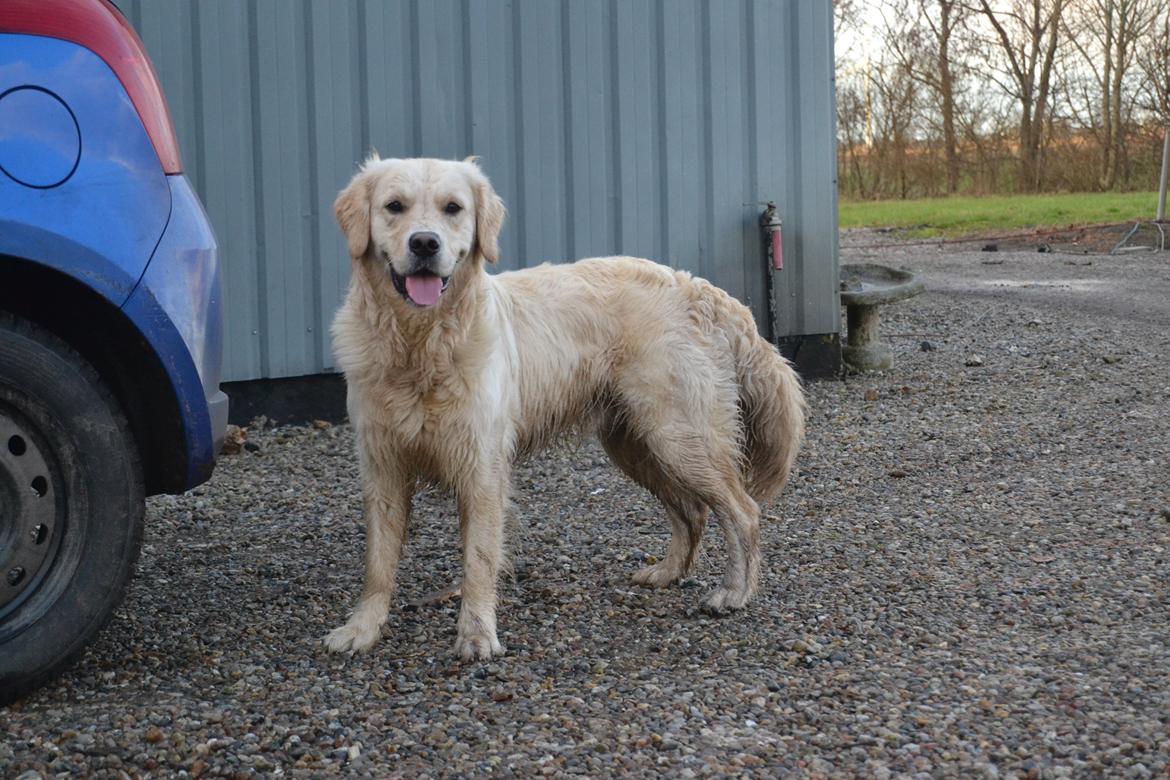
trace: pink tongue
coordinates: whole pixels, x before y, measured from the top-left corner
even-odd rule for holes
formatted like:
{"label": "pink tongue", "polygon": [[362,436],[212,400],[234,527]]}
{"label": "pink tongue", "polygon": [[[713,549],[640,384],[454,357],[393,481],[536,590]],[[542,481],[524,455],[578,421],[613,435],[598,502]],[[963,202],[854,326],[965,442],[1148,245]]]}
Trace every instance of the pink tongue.
{"label": "pink tongue", "polygon": [[439,299],[442,289],[442,280],[438,276],[426,274],[405,276],[405,287],[410,298],[416,305],[427,306],[434,305]]}

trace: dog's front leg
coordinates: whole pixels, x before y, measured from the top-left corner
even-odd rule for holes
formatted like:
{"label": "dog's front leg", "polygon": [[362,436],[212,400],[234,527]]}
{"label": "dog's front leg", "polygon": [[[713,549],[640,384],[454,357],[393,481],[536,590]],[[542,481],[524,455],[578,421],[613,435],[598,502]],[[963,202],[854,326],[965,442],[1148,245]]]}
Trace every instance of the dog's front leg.
{"label": "dog's front leg", "polygon": [[494,480],[473,483],[459,492],[460,526],[463,550],[463,574],[462,601],[457,630],[456,653],[466,660],[487,659],[504,653],[504,647],[498,642],[496,627],[497,580],[503,554],[504,511],[507,498],[506,479],[498,477]]}
{"label": "dog's front leg", "polygon": [[381,626],[385,623],[396,583],[396,572],[407,530],[414,482],[394,463],[379,462],[378,458],[364,457],[363,494],[366,522],[366,541],[365,574],[363,592],[347,623],[331,632],[326,638],[328,649],[339,652],[368,650],[380,637]]}

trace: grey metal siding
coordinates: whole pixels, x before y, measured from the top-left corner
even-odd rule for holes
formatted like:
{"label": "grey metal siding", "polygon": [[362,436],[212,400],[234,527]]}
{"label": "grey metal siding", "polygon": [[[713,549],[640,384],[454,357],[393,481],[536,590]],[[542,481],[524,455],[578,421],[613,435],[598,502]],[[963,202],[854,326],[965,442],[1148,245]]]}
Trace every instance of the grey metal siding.
{"label": "grey metal siding", "polygon": [[[209,212],[221,244],[226,325],[225,379],[232,380],[312,374],[333,369],[327,328],[348,284],[349,260],[331,214],[332,199],[371,148],[386,156],[479,157],[510,211],[502,239],[502,269],[616,253],[649,257],[709,278],[750,305],[764,333],[779,336],[836,332],[839,328],[832,72],[832,21],[830,0],[144,0],[126,0],[121,5],[144,39],[169,99],[187,169]],[[785,223],[785,271],[768,271],[758,216],[767,200],[776,201]]]}

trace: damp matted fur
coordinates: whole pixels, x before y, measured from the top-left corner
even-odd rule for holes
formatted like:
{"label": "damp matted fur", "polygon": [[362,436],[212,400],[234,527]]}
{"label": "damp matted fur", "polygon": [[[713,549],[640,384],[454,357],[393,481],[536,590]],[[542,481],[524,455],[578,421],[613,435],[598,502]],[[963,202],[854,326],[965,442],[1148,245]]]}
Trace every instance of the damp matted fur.
{"label": "damp matted fur", "polygon": [[[347,379],[349,415],[356,432],[367,531],[364,590],[349,620],[326,638],[335,651],[365,650],[373,646],[387,617],[415,490],[421,482],[452,489],[459,510],[464,573],[455,652],[468,660],[502,654],[496,631],[496,583],[504,564],[504,529],[515,461],[578,431],[596,435],[619,468],[663,502],[673,535],[663,560],[634,574],[636,584],[663,588],[683,578],[696,558],[709,513],[718,515],[729,555],[722,582],[704,601],[715,612],[743,608],[758,586],[760,561],[758,504],[781,491],[803,437],[805,402],[793,368],[759,335],[749,309],[706,281],[639,258],[613,257],[490,275],[484,266],[497,261],[505,208],[475,161],[383,160],[370,158],[334,203],[354,263],[350,287],[333,325],[335,353]],[[419,235],[432,239],[424,257],[416,253]]]}

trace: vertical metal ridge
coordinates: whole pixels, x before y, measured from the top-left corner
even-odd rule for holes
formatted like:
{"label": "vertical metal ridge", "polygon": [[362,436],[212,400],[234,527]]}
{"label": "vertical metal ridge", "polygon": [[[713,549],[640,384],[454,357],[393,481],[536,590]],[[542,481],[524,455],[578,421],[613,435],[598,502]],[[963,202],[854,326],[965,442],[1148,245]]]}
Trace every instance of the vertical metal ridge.
{"label": "vertical metal ridge", "polygon": [[360,146],[360,156],[362,160],[369,153],[371,145],[371,123],[368,96],[370,91],[369,84],[368,58],[369,36],[366,21],[368,10],[368,0],[359,0],[357,11],[357,41],[356,54],[358,87],[357,92],[357,98]]}
{"label": "vertical metal ridge", "polygon": [[[789,212],[797,225],[801,225],[803,217],[801,199],[796,196],[804,177],[804,144],[800,134],[802,122],[799,82],[803,72],[802,61],[803,46],[799,36],[789,51],[789,68],[793,75],[790,97],[794,104],[789,112],[791,126],[790,137],[794,139],[789,180]],[[791,284],[787,303],[790,308],[789,323],[802,322],[806,319],[804,311],[805,287],[806,274],[802,274]],[[799,3],[793,3],[788,8],[790,29],[799,29]],[[798,255],[802,254],[804,242],[803,230],[798,229],[793,236],[794,249]]]}
{"label": "vertical metal ridge", "polygon": [[201,35],[199,3],[190,4],[190,31],[192,42],[192,58],[195,75],[192,94],[193,102],[193,113],[197,131],[195,135],[196,156],[198,161],[195,172],[196,188],[201,192],[206,192],[206,167],[204,125],[204,101],[203,78],[204,74]]}
{"label": "vertical metal ridge", "polygon": [[315,367],[323,365],[323,349],[319,335],[321,331],[323,302],[320,227],[317,210],[315,204],[319,186],[318,166],[319,162],[317,117],[316,58],[314,47],[314,25],[312,21],[311,0],[304,0],[303,22],[306,77],[307,82],[305,112],[308,162],[309,246],[308,256],[303,258],[311,267],[312,291],[311,319],[314,337],[310,340]]}
{"label": "vertical metal ridge", "polygon": [[475,146],[472,93],[472,78],[471,49],[473,37],[471,31],[470,14],[470,0],[461,0],[461,11],[462,59],[464,124],[463,131],[463,156],[477,153]]}
{"label": "vertical metal ridge", "polygon": [[716,267],[713,244],[715,233],[715,207],[712,189],[714,182],[714,160],[712,88],[712,4],[703,2],[703,23],[699,31],[701,52],[700,59],[702,74],[702,89],[700,105],[704,108],[703,125],[704,130],[703,147],[704,184],[700,191],[705,193],[706,202],[704,206],[703,235],[701,242],[699,260],[700,275],[708,279],[712,278],[711,270]]}
{"label": "vertical metal ridge", "polygon": [[570,80],[571,74],[571,29],[568,7],[562,3],[560,7],[561,47],[561,84],[564,109],[562,113],[564,143],[562,153],[564,167],[565,219],[565,236],[564,257],[568,259],[578,258],[574,213],[575,208],[573,146],[573,133],[574,115]]}
{"label": "vertical metal ridge", "polygon": [[[746,159],[744,203],[754,204],[760,199],[758,160],[759,155],[758,110],[759,74],[756,65],[756,0],[741,0],[744,7],[743,26],[740,37],[746,41],[741,61],[746,104],[744,126]],[[744,260],[745,284],[747,301],[758,321],[768,320],[764,330],[766,336],[771,339],[771,318],[760,316],[766,313],[770,272],[766,268],[765,257],[748,250],[755,225],[754,215],[761,210],[762,206],[750,205],[745,208],[745,243]],[[757,246],[762,245],[762,234],[756,232]]]}
{"label": "vertical metal ridge", "polygon": [[617,0],[610,0],[609,7],[610,16],[609,23],[611,120],[612,158],[612,196],[614,235],[614,243],[615,251],[624,254],[626,250],[622,216],[623,203],[621,193],[621,156],[622,152],[620,120],[621,116],[619,88],[620,84],[618,46],[618,21]]}
{"label": "vertical metal ridge", "polygon": [[521,82],[522,62],[521,49],[523,42],[521,31],[519,0],[514,0],[512,7],[512,28],[513,38],[512,61],[512,84],[514,92],[515,110],[513,126],[514,130],[516,187],[517,238],[518,242],[517,253],[519,262],[523,263],[528,256],[527,227],[523,224],[526,200],[524,149],[524,133],[523,124],[524,108],[523,91]]}
{"label": "vertical metal ridge", "polygon": [[422,117],[421,72],[422,68],[419,36],[421,29],[419,6],[420,0],[409,0],[409,24],[410,60],[412,69],[411,106],[412,136],[412,156],[420,156],[422,152]]}
{"label": "vertical metal ridge", "polygon": [[659,0],[656,4],[656,21],[655,28],[656,36],[657,120],[656,124],[657,136],[657,156],[658,168],[657,187],[659,207],[659,252],[655,260],[675,265],[670,253],[670,231],[668,215],[672,206],[667,178],[666,98],[665,33],[665,0]]}
{"label": "vertical metal ridge", "polygon": [[741,0],[741,13],[739,17],[739,39],[745,42],[739,54],[739,76],[743,84],[743,122],[741,126],[744,154],[739,162],[743,167],[742,195],[744,224],[741,230],[744,242],[743,251],[744,296],[752,313],[758,313],[759,295],[763,279],[762,272],[756,269],[756,255],[750,248],[752,215],[759,210],[750,204],[758,200],[758,175],[756,171],[756,91],[755,68],[756,44],[752,32],[756,14],[752,0]]}
{"label": "vertical metal ridge", "polygon": [[[268,310],[268,257],[265,237],[265,220],[264,216],[265,194],[263,162],[262,156],[257,152],[263,145],[260,102],[253,97],[251,101],[251,121],[252,167],[254,183],[254,208],[256,252],[257,316]],[[260,80],[259,54],[257,45],[248,46],[249,78],[253,96],[257,93]],[[271,376],[270,356],[267,339],[256,336],[255,339],[262,377]],[[247,40],[254,42],[258,25],[257,3],[251,2],[246,5]],[[254,334],[247,334],[250,339]]]}
{"label": "vertical metal ridge", "polygon": [[745,8],[743,37],[746,41],[743,63],[743,78],[746,86],[747,108],[747,121],[745,126],[748,155],[748,178],[750,200],[754,202],[760,197],[758,168],[759,150],[758,103],[760,74],[757,65],[756,37],[755,33],[757,26],[756,12],[757,0],[742,0]]}

